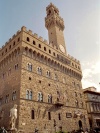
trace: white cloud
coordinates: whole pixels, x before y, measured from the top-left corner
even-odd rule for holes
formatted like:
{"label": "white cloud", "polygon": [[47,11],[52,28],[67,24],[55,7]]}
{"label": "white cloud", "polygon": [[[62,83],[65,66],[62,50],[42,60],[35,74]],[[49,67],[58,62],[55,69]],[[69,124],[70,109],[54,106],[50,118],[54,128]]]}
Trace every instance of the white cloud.
{"label": "white cloud", "polygon": [[100,61],[96,62],[92,61],[93,62],[84,62],[82,63],[83,71],[82,70],[83,75],[82,84],[83,88],[85,88],[93,86],[97,88],[97,91],[100,91],[100,84],[99,86],[100,78]]}

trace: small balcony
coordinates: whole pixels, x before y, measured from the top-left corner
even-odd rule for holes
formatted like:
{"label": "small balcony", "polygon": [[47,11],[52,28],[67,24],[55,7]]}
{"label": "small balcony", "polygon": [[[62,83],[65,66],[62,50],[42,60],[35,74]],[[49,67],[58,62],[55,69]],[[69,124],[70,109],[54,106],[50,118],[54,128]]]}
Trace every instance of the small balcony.
{"label": "small balcony", "polygon": [[64,105],[61,100],[57,99],[54,103],[54,104],[56,107],[60,107]]}

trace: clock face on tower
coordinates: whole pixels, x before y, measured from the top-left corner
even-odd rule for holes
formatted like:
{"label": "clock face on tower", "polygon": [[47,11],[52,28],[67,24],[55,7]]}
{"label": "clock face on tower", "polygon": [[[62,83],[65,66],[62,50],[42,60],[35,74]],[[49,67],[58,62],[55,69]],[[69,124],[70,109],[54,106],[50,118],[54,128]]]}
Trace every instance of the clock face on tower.
{"label": "clock face on tower", "polygon": [[60,49],[63,53],[65,53],[65,49],[63,45],[59,45]]}

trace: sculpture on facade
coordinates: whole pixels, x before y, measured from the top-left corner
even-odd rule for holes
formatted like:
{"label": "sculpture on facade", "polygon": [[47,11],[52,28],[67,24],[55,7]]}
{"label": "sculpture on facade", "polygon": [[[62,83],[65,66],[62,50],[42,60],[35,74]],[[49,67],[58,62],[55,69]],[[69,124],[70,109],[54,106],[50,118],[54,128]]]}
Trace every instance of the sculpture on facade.
{"label": "sculpture on facade", "polygon": [[16,130],[15,125],[16,125],[17,113],[17,105],[15,103],[14,107],[10,110],[10,117],[11,119],[10,120],[11,130]]}

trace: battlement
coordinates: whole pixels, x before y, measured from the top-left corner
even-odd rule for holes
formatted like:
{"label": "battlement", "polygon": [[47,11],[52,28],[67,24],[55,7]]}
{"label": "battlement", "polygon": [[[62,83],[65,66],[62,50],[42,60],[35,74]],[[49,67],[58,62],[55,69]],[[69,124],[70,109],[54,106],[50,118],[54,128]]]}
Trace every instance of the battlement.
{"label": "battlement", "polygon": [[68,56],[67,54],[68,58],[80,64],[80,61],[75,58],[72,56],[68,54]]}
{"label": "battlement", "polygon": [[[1,49],[0,48],[0,52],[5,46],[8,46],[6,45],[10,43],[8,42],[10,42],[22,31],[23,33],[23,31],[29,34],[29,35],[34,37],[43,43],[44,43],[48,45],[54,49],[57,50],[57,48],[54,44],[50,43],[50,45],[46,39],[42,39],[44,38],[40,36],[37,35],[39,34],[34,33],[33,34],[31,30],[26,30],[28,29],[24,26],[20,28],[22,29],[20,31],[19,29],[16,33],[16,34],[13,35],[12,38],[9,39],[5,44],[5,45],[3,45]],[[76,59],[75,58],[68,54],[67,56],[69,59],[74,61],[75,62],[76,62],[80,64],[80,61]]]}
{"label": "battlement", "polygon": [[18,30],[16,33],[16,34],[13,35],[12,38],[11,38],[5,43],[6,44],[2,46],[1,50],[7,46],[14,38],[15,40],[15,37],[22,31]]}

